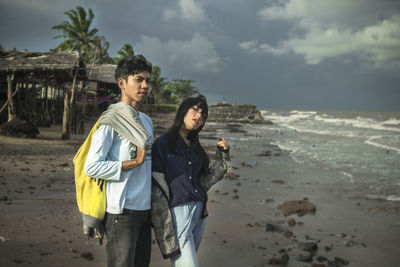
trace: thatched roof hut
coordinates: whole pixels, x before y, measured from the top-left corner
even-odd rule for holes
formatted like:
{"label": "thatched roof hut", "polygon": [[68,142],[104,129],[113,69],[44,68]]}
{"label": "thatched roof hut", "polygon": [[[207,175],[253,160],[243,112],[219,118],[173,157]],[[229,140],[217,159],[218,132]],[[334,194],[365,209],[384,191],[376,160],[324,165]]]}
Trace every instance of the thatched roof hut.
{"label": "thatched roof hut", "polygon": [[[10,51],[0,55],[0,88],[7,88],[6,93],[1,89],[0,96],[1,111],[8,105],[10,111],[8,115],[8,120],[15,115],[40,125],[42,124],[47,125],[58,122],[62,119],[62,109],[64,100],[65,92],[69,92],[68,88],[72,87],[75,76],[77,81],[82,81],[87,80],[85,66],[77,52],[39,52],[17,51]],[[6,111],[0,114],[0,120],[4,120]]]}
{"label": "thatched roof hut", "polygon": [[111,95],[115,95],[119,94],[119,89],[116,82],[114,77],[115,73],[116,65],[108,64],[104,64],[102,65],[98,65],[90,66],[92,65],[87,66],[86,70],[87,78],[89,82],[89,91],[95,91],[98,96],[102,97]]}
{"label": "thatched roof hut", "polygon": [[85,80],[86,78],[84,65],[82,61],[79,61],[79,54],[76,52],[29,52],[13,51],[0,57],[0,75],[3,76],[14,73],[15,79],[27,77],[27,75],[31,76],[35,76],[42,80],[56,80],[61,83],[65,82],[72,81],[76,70],[79,68],[78,76],[78,80]]}
{"label": "thatched roof hut", "polygon": [[91,81],[99,82],[109,84],[116,84],[115,78],[114,77],[116,66],[117,65],[108,64],[105,64],[101,65],[87,66],[87,72],[88,80]]}

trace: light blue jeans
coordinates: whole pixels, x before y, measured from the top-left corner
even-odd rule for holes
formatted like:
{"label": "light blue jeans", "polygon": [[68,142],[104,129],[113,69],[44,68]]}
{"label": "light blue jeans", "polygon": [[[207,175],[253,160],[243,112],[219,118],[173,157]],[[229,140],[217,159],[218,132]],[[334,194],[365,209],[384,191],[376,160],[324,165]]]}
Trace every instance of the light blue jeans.
{"label": "light blue jeans", "polygon": [[202,237],[204,231],[205,225],[206,220],[201,218],[203,206],[203,202],[189,202],[177,206],[172,208],[171,209],[172,216],[174,224],[175,231],[177,235],[179,247],[180,247],[181,253],[179,256],[171,259],[171,263],[173,267],[198,267],[197,253]]}

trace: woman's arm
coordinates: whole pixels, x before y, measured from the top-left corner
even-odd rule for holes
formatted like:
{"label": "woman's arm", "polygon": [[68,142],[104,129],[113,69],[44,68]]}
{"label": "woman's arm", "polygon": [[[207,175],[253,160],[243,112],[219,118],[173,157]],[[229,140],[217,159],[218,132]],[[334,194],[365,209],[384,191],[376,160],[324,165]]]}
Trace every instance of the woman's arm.
{"label": "woman's arm", "polygon": [[202,186],[206,192],[216,183],[221,180],[227,171],[227,166],[226,161],[230,161],[229,146],[227,150],[225,150],[220,147],[218,147],[216,153],[216,157],[215,161],[211,164],[206,174],[200,177],[200,181]]}

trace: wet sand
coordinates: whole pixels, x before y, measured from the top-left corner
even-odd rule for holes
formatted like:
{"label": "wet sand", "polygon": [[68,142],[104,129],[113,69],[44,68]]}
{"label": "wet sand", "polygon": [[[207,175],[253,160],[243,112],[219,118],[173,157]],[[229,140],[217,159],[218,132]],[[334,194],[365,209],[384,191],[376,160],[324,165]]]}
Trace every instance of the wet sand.
{"label": "wet sand", "polygon": [[[347,266],[395,267],[400,264],[400,203],[364,198],[368,184],[351,183],[346,176],[328,169],[312,167],[305,163],[298,163],[291,159],[288,153],[270,144],[270,140],[242,141],[231,141],[232,158],[228,175],[210,190],[208,205],[210,215],[199,253],[200,266],[274,266],[267,264],[288,259],[286,266]],[[60,127],[40,128],[41,134],[38,139],[24,139],[0,136],[0,252],[0,266],[106,266],[104,248],[96,245],[94,240],[83,237],[81,217],[76,206],[72,159],[85,136],[76,135],[69,141],[59,141]],[[277,207],[287,201],[306,199],[316,206],[315,214],[293,214],[286,217]],[[215,128],[207,127],[204,132],[202,141],[212,157],[215,142]],[[162,259],[157,244],[153,244],[151,266],[170,266],[169,261]],[[170,116],[161,114],[155,122],[157,133],[163,132],[170,122]],[[266,225],[278,227],[273,231],[266,231]],[[245,127],[232,127],[226,130],[245,130]],[[312,245],[312,249],[304,250],[304,243]],[[301,255],[303,260],[312,259],[312,263],[299,261]],[[269,153],[260,154],[261,150]]]}

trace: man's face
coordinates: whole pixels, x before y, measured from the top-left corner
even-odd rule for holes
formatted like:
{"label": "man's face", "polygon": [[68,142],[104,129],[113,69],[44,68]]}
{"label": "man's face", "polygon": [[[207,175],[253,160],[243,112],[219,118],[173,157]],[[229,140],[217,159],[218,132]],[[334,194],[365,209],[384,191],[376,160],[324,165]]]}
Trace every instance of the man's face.
{"label": "man's face", "polygon": [[129,75],[127,81],[121,78],[118,80],[118,84],[121,89],[121,101],[125,102],[129,104],[135,104],[143,102],[147,96],[150,92],[150,75],[148,71],[144,71],[137,74]]}

